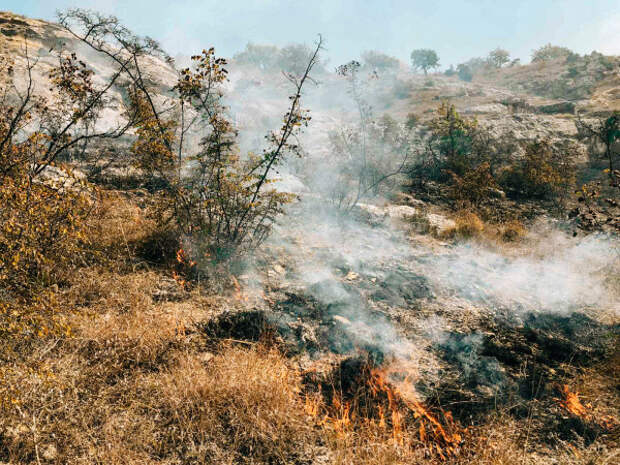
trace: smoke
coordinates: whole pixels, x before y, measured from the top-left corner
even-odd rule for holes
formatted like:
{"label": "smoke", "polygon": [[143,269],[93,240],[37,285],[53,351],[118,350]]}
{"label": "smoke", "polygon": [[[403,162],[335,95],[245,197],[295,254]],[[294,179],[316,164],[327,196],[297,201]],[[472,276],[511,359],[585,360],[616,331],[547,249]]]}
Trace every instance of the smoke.
{"label": "smoke", "polygon": [[618,273],[619,248],[617,242],[608,237],[595,235],[572,240],[558,231],[552,235],[540,238],[538,250],[526,250],[518,257],[509,257],[475,244],[458,245],[447,254],[437,257],[429,267],[433,270],[429,275],[435,285],[477,303],[509,308],[516,312],[523,311],[540,311],[558,313],[566,313],[586,308],[606,308],[616,313],[620,310],[607,280]]}
{"label": "smoke", "polygon": [[[303,159],[292,159],[278,168],[276,188],[295,193],[301,198],[278,220],[268,244],[268,256],[254,270],[254,280],[266,289],[279,289],[309,299],[322,309],[314,317],[327,334],[329,350],[340,353],[362,348],[410,361],[428,376],[437,375],[439,363],[432,348],[438,344],[447,352],[458,352],[455,345],[471,348],[457,359],[464,370],[496,373],[487,380],[492,385],[497,374],[492,361],[476,359],[481,342],[480,336],[472,335],[457,343],[448,336],[452,324],[428,314],[427,308],[444,307],[456,315],[455,298],[489,314],[507,313],[516,319],[533,312],[568,315],[572,312],[587,311],[619,313],[613,278],[618,272],[618,243],[604,235],[574,239],[554,228],[531,234],[523,246],[512,248],[510,253],[476,243],[468,243],[432,248],[421,242],[412,242],[406,221],[392,218],[385,198],[377,196],[345,212],[334,207],[329,194],[342,187],[350,166],[335,157],[330,132],[359,124],[359,113],[346,79],[333,75],[322,75],[319,85],[306,88],[303,105],[311,110],[312,122],[299,141],[305,150]],[[282,76],[247,67],[236,67],[232,64],[228,104],[242,135],[241,147],[245,150],[260,151],[269,128],[276,127],[286,106],[287,86]],[[384,108],[399,97],[387,92],[400,76],[391,75],[371,81],[362,90],[371,107]],[[388,153],[394,148],[378,140],[368,141]],[[268,273],[275,260],[285,269],[285,273]],[[295,307],[293,318],[307,319],[303,307]]]}

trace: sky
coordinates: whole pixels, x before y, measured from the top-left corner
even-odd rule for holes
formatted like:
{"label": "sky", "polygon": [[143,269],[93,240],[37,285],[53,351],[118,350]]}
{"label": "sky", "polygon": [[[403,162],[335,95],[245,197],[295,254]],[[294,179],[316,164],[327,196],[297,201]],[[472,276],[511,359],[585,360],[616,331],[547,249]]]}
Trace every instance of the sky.
{"label": "sky", "polygon": [[547,43],[565,46],[581,54],[595,50],[607,54],[620,55],[620,0],[302,0],[0,0],[0,9],[36,18],[54,20],[56,10],[77,6],[115,15],[127,26],[138,34],[150,36],[159,41],[170,55],[190,55],[214,45],[219,56],[228,57],[243,49],[248,42],[283,46],[293,42],[313,43],[320,32],[326,40],[325,58],[334,66],[359,57],[364,50],[380,50],[408,63],[411,50],[419,48],[432,48],[438,52],[443,67],[462,62],[472,57],[486,56],[489,51],[499,46],[508,50],[512,57],[527,62],[533,50]]}

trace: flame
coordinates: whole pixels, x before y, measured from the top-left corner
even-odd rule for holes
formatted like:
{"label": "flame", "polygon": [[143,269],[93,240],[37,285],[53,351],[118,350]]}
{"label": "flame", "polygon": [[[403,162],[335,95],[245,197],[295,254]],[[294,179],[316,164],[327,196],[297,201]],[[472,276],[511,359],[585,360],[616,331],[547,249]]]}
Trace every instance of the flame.
{"label": "flame", "polygon": [[[462,435],[466,430],[459,427],[448,412],[443,412],[443,423],[423,403],[416,399],[412,390],[406,386],[410,383],[402,382],[403,386],[400,390],[390,378],[395,365],[387,368],[372,368],[368,365],[360,378],[364,383],[351,399],[343,400],[343,394],[334,390],[330,401],[326,402],[321,392],[305,396],[304,405],[305,412],[316,419],[317,424],[330,426],[336,434],[341,435],[363,426],[375,428],[388,434],[396,447],[403,448],[414,447],[420,443],[430,452],[444,459],[450,456],[456,456],[460,451]],[[402,365],[397,367],[401,374]]]}
{"label": "flame", "polygon": [[185,290],[188,290],[190,286],[190,283],[186,277],[197,264],[196,262],[191,260],[183,248],[180,248],[176,253],[177,269],[172,271],[172,275],[174,280],[179,284],[179,286]]}
{"label": "flame", "polygon": [[590,404],[583,405],[579,397],[579,393],[571,391],[568,385],[564,384],[558,387],[558,389],[562,397],[562,398],[555,398],[559,405],[571,414],[582,419],[582,420],[595,423],[607,430],[612,430],[617,426],[619,422],[611,416],[605,416],[597,418],[591,413],[592,409],[592,405]]}
{"label": "flame", "polygon": [[[416,399],[410,389],[401,390],[388,380],[394,369],[386,368],[381,369],[375,368],[370,371],[369,383],[372,395],[376,398],[383,394],[388,398],[388,409],[391,413],[392,436],[397,443],[404,445],[407,433],[404,423],[404,418],[408,412],[419,421],[418,433],[420,441],[433,449],[443,458],[449,455],[457,455],[462,438],[460,431],[449,412],[444,412],[445,427],[439,420],[424,404]],[[382,409],[380,409],[380,423],[384,422]],[[410,375],[401,384],[406,386]]]}
{"label": "flame", "polygon": [[233,285],[235,289],[234,296],[235,300],[239,301],[248,302],[249,298],[248,296],[243,293],[241,286],[238,280],[233,276],[231,276],[231,280]]}
{"label": "flame", "polygon": [[576,391],[572,392],[568,386],[565,384],[560,387],[560,392],[563,398],[561,399],[557,399],[561,407],[565,409],[570,413],[576,416],[580,417],[584,419],[589,419],[590,416],[587,409],[581,402],[579,398],[579,393]]}
{"label": "flame", "polygon": [[191,268],[192,267],[196,266],[196,262],[189,259],[184,249],[180,248],[176,253],[176,259],[178,263],[178,264],[185,265]]}

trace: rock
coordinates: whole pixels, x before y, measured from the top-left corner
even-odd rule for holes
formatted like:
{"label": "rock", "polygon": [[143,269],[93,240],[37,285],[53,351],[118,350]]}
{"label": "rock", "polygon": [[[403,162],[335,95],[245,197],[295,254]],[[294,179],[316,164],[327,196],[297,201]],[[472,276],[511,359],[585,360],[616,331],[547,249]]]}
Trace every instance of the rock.
{"label": "rock", "polygon": [[441,215],[430,213],[427,216],[430,228],[434,233],[440,235],[445,232],[451,229],[456,227],[456,223],[452,220]]}
{"label": "rock", "polygon": [[332,319],[339,323],[346,326],[350,326],[352,324],[351,321],[346,318],[339,315],[334,315]]}
{"label": "rock", "polygon": [[414,207],[403,205],[396,206],[389,206],[385,208],[386,214],[391,218],[400,219],[404,220],[415,216],[418,214],[418,210]]}
{"label": "rock", "polygon": [[41,457],[47,461],[54,461],[57,457],[58,453],[56,447],[52,444],[45,446],[42,448]]}
{"label": "rock", "polygon": [[410,195],[402,192],[397,194],[394,198],[394,202],[397,204],[420,208],[424,207],[426,204],[424,201],[417,199]]}
{"label": "rock", "polygon": [[545,114],[575,114],[575,104],[572,102],[562,102],[554,104],[546,105],[537,107],[538,111]]}
{"label": "rock", "polygon": [[488,191],[491,196],[496,198],[505,199],[506,197],[506,193],[503,191],[499,189],[493,188],[488,188]]}

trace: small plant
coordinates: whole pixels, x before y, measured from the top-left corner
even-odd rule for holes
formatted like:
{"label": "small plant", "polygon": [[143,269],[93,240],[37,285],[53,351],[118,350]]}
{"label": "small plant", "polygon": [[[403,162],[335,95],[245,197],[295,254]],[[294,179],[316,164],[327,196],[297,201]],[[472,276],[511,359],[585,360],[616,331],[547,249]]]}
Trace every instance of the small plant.
{"label": "small plant", "polygon": [[442,237],[447,238],[464,239],[468,239],[479,236],[484,231],[484,223],[475,213],[469,210],[463,210],[456,213],[455,218],[454,217],[455,226],[443,232]]}
{"label": "small plant", "polygon": [[498,186],[493,176],[491,175],[489,163],[485,162],[475,168],[467,171],[461,176],[451,172],[453,182],[451,189],[451,197],[461,204],[470,204],[477,205],[491,197],[493,189],[497,190]]}
{"label": "small plant", "polygon": [[507,242],[513,242],[518,240],[527,234],[527,230],[521,221],[514,219],[505,222],[500,225],[499,230],[499,235],[502,241]]}

